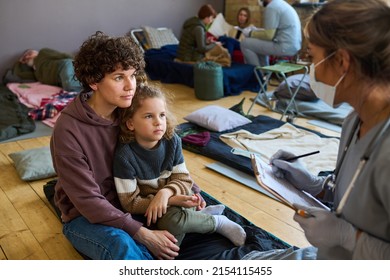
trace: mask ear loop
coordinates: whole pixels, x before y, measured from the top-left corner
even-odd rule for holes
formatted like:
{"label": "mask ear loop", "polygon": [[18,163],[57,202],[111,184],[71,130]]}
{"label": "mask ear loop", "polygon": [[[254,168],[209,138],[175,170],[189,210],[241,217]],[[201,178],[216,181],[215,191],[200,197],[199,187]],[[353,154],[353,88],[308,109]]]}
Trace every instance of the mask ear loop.
{"label": "mask ear loop", "polygon": [[345,72],[340,78],[337,82],[334,87],[336,88],[341,82],[344,78],[346,76],[347,72]]}
{"label": "mask ear loop", "polygon": [[335,51],[329,55],[328,56],[324,58],[320,61],[315,64],[314,63],[314,67],[316,67],[328,59],[334,55],[335,55],[336,51]]}

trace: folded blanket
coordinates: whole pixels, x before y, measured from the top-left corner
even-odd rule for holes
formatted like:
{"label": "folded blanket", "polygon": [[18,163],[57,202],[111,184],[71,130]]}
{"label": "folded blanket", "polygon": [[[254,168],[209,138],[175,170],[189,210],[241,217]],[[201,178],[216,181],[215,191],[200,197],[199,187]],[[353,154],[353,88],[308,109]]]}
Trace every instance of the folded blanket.
{"label": "folded blanket", "polygon": [[307,167],[313,174],[317,174],[321,171],[328,170],[333,170],[336,164],[339,143],[339,139],[335,138],[324,138],[316,134],[306,130],[300,129],[288,123],[286,123],[280,127],[273,129],[263,133],[257,134],[242,129],[237,131],[220,135],[220,140],[233,148],[244,150],[256,153],[262,156],[263,161],[268,162],[273,154],[280,149],[287,150],[297,155],[319,150],[321,153],[301,159]]}
{"label": "folded blanket", "polygon": [[8,83],[7,86],[18,98],[21,103],[25,105],[29,108],[39,108],[41,104],[42,99],[49,98],[55,94],[61,92],[62,88],[54,86],[43,84],[39,82],[35,82],[33,83]]}

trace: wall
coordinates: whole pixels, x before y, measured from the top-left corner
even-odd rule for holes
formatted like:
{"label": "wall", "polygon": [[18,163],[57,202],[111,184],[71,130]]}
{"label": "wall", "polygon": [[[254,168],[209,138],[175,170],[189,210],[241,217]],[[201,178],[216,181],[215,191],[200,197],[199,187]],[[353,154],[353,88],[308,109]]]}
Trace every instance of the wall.
{"label": "wall", "polygon": [[56,49],[60,51],[72,53],[76,52],[83,41],[89,36],[98,30],[114,36],[126,34],[131,29],[146,25],[154,27],[165,26],[173,29],[174,33],[179,36],[182,24],[185,19],[196,14],[201,5],[208,3],[214,6],[217,12],[223,12],[225,0],[108,0],[0,0],[0,76],[4,75],[6,69],[11,67],[25,49],[30,48],[39,49],[45,47]]}

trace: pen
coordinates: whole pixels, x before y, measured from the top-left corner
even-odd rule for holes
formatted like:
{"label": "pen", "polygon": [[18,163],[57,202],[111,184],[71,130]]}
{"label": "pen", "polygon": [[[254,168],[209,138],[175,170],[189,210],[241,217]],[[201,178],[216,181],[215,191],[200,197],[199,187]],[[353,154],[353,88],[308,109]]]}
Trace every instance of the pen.
{"label": "pen", "polygon": [[296,156],[289,158],[283,160],[287,161],[291,161],[304,157],[316,154],[320,152],[319,150],[316,151],[304,154],[297,156]]}

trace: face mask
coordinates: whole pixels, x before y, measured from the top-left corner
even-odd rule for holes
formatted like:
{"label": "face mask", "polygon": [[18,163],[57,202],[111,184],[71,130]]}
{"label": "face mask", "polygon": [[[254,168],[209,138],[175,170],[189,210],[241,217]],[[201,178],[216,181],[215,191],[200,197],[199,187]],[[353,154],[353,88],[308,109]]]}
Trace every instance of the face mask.
{"label": "face mask", "polygon": [[315,77],[315,68],[329,58],[335,54],[335,52],[334,52],[316,64],[311,64],[310,67],[310,86],[313,91],[317,97],[332,107],[336,107],[334,103],[336,89],[339,84],[343,79],[345,77],[346,73],[343,74],[337,82],[336,85],[332,86],[317,81]]}

